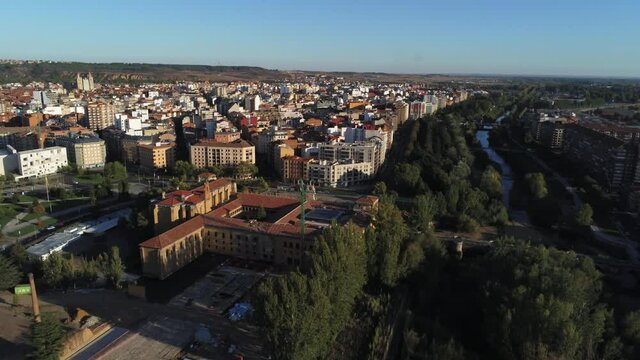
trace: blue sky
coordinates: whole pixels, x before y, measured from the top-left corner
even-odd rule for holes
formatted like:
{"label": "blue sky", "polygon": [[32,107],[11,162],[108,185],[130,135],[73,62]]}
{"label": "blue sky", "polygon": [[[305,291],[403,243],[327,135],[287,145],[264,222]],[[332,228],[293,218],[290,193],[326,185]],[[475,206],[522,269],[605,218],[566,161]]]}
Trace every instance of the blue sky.
{"label": "blue sky", "polygon": [[2,2],[3,26],[0,32],[0,58],[68,60],[95,62],[132,62],[239,65],[253,65],[276,69],[369,71],[407,73],[474,73],[507,74],[627,76],[640,77],[640,0],[457,0],[326,1],[244,0],[231,1],[161,0],[149,1],[85,0],[79,1],[23,0]]}

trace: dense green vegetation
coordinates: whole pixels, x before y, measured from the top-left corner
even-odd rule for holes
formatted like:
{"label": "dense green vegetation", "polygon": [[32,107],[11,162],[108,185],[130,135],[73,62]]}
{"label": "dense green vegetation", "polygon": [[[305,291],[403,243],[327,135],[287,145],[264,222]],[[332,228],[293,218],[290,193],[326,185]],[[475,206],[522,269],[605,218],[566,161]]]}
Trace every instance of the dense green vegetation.
{"label": "dense green vegetation", "polygon": [[493,121],[505,107],[505,97],[497,95],[485,97],[477,97],[427,117],[405,123],[399,130],[396,139],[403,139],[394,143],[380,175],[389,190],[395,191],[401,196],[412,197],[420,195],[428,196],[435,205],[431,207],[431,217],[439,221],[441,226],[472,232],[477,230],[480,225],[491,224],[503,224],[509,219],[501,200],[502,192],[499,173],[489,165],[482,152],[473,153],[470,147],[476,145],[475,134],[476,124],[486,121]]}
{"label": "dense green vegetation", "polygon": [[305,272],[293,272],[284,276],[272,278],[260,285],[257,294],[258,313],[267,329],[267,335],[273,347],[274,354],[277,359],[314,359],[321,358],[327,353],[336,337],[349,320],[356,300],[361,292],[366,280],[366,250],[362,232],[356,226],[339,227],[333,225],[324,235],[319,243],[319,250],[313,254],[310,268]]}
{"label": "dense green vegetation", "polygon": [[[503,224],[507,219],[499,173],[475,145],[476,124],[489,120],[509,109],[506,121],[517,121],[537,100],[535,88],[528,88],[516,95],[512,104],[502,94],[476,98],[429,117],[405,123],[397,132],[395,141],[373,191],[380,199],[379,207],[372,215],[372,225],[361,233],[352,225],[328,229],[318,248],[310,252],[310,260],[293,273],[272,278],[260,285],[254,298],[258,323],[264,327],[276,359],[316,359],[331,358],[380,359],[386,354],[389,358],[454,360],[461,359],[636,359],[640,350],[640,312],[614,315],[603,287],[602,276],[590,258],[572,252],[530,244],[518,239],[498,238],[491,247],[464,255],[452,254],[433,234],[434,226],[474,232],[482,224]],[[518,176],[519,191],[533,223],[547,227],[557,225],[562,215],[555,200],[557,183],[549,182],[542,171],[529,161],[513,172]],[[574,213],[574,224],[584,226],[590,224],[594,211],[586,204]],[[586,181],[584,188],[596,202],[601,200],[597,186]],[[399,210],[395,203],[405,204],[406,213]],[[397,347],[387,348],[392,338]]]}
{"label": "dense green vegetation", "polygon": [[311,252],[309,262],[296,271],[285,275],[271,278],[258,287],[254,300],[257,308],[258,322],[264,326],[276,359],[316,359],[326,357],[339,335],[350,322],[355,305],[364,297],[376,296],[391,290],[420,264],[424,257],[422,245],[425,235],[410,234],[399,209],[387,199],[383,201],[375,216],[374,226],[365,231],[352,224],[330,227],[319,240],[317,249]]}
{"label": "dense green vegetation", "polygon": [[487,254],[462,261],[454,260],[436,247],[429,254],[423,266],[410,281],[413,288],[410,321],[404,337],[406,351],[414,358],[430,355],[438,359],[480,358],[505,359],[617,359],[629,353],[638,342],[629,342],[625,345],[617,335],[617,327],[612,317],[612,311],[602,301],[602,287],[601,276],[589,258],[579,257],[574,253],[530,245],[516,239],[501,239]]}
{"label": "dense green vegetation", "polygon": [[104,278],[108,285],[117,288],[124,273],[124,266],[117,247],[112,247],[109,253],[100,254],[96,259],[86,259],[82,257],[66,256],[57,252],[51,254],[43,261],[28,256],[24,245],[17,243],[11,249],[9,254],[11,261],[7,263],[5,258],[0,254],[0,270],[4,270],[0,275],[0,280],[8,279],[6,283],[15,285],[27,272],[33,272],[42,287],[53,289],[65,289],[78,286],[92,286],[100,278]]}
{"label": "dense green vegetation", "polygon": [[17,267],[12,260],[0,254],[0,290],[5,290],[13,288],[20,280],[22,276]]}
{"label": "dense green vegetation", "polygon": [[62,352],[67,332],[61,322],[57,319],[55,314],[46,312],[42,314],[40,322],[34,322],[31,327],[31,335],[29,341],[33,349],[33,350],[29,357],[36,360],[57,360]]}

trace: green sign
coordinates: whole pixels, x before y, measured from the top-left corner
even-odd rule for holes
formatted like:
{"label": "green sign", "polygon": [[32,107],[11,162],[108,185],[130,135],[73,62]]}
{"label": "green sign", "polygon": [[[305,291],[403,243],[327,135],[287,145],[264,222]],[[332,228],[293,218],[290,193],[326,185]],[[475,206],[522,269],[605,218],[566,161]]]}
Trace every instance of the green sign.
{"label": "green sign", "polygon": [[29,284],[18,284],[20,285],[16,285],[14,289],[14,293],[17,295],[27,295],[31,294],[31,288]]}

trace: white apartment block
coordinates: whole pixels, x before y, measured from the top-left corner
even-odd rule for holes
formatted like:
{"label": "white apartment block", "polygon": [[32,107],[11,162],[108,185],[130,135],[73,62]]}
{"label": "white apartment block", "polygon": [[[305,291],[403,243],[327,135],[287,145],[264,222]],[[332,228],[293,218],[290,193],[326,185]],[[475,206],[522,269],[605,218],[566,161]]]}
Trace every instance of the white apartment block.
{"label": "white apartment block", "polygon": [[131,117],[126,114],[115,114],[115,128],[125,131],[126,135],[137,136],[142,136],[142,127],[143,129],[142,122],[143,122],[141,118]]}
{"label": "white apartment block", "polygon": [[313,160],[308,163],[307,168],[306,180],[310,181],[311,183],[319,186],[336,187],[348,187],[368,182],[375,173],[372,162],[355,162],[352,160],[332,161],[322,160]]}
{"label": "white apartment block", "polygon": [[385,157],[386,143],[380,139],[371,139],[371,141],[358,141],[351,143],[344,143],[338,142],[318,144],[318,159],[321,160],[331,161],[352,160],[357,163],[371,162],[374,172],[378,170],[384,161]]}
{"label": "white apartment block", "polygon": [[17,180],[24,178],[39,177],[57,172],[62,167],[68,165],[66,148],[57,146],[42,149],[28,150],[17,153],[18,159],[18,170],[20,175],[14,177]]}

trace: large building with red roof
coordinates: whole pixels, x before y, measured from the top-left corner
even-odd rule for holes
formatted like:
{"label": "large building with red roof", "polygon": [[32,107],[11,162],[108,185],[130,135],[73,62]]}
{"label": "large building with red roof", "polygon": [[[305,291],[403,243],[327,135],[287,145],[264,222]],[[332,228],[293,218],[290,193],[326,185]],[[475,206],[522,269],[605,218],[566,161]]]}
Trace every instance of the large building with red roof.
{"label": "large building with red roof", "polygon": [[190,190],[177,190],[167,194],[163,194],[162,198],[159,202],[155,203],[152,210],[153,214],[154,228],[156,234],[163,233],[179,224],[184,222],[200,214],[204,214],[209,212],[217,206],[230,200],[232,196],[237,190],[235,182],[227,179],[217,179],[219,180],[207,181],[200,187]]}
{"label": "large building with red roof", "polygon": [[[320,201],[310,200],[301,205],[298,199],[254,194],[237,194],[230,201],[222,203],[210,212],[196,215],[140,244],[141,259],[145,276],[162,279],[166,278],[207,251],[255,261],[263,261],[279,265],[295,266],[300,264],[306,251],[314,246],[317,235],[334,221],[344,223],[351,218],[350,210],[328,205]],[[177,200],[175,195],[162,201],[171,202],[171,207]],[[305,214],[303,223],[302,216],[303,208]]]}

